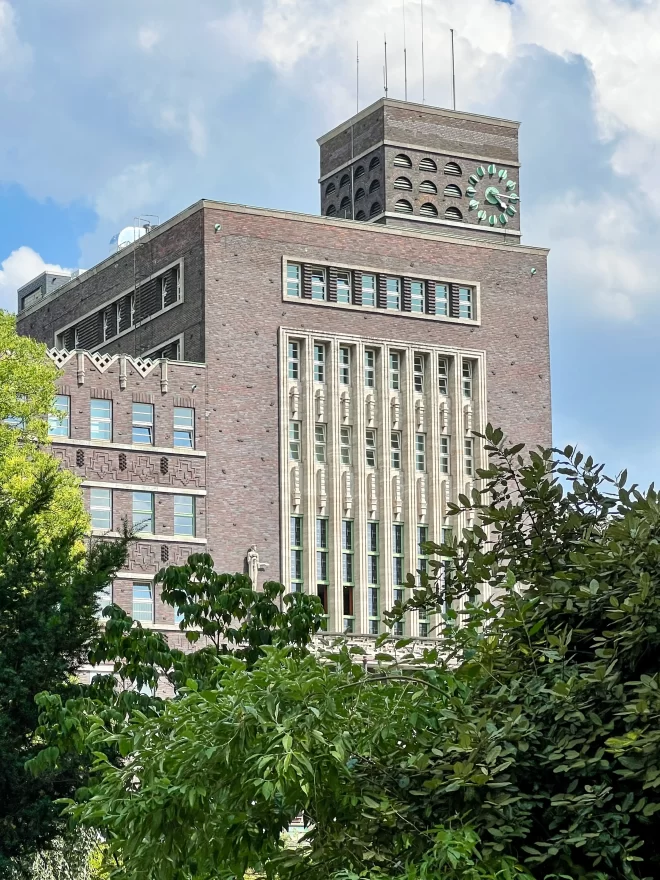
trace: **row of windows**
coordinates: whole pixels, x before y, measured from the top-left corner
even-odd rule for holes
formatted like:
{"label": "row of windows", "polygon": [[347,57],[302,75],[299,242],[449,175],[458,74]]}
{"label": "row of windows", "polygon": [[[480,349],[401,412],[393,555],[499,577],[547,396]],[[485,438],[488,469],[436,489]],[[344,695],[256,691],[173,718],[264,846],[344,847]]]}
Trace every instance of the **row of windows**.
{"label": "row of windows", "polygon": [[[394,167],[412,168],[413,164],[411,158],[405,154],[398,154],[393,161]],[[420,160],[418,167],[420,171],[437,172],[437,165],[435,161],[427,157]],[[444,174],[452,176],[462,176],[462,170],[458,163],[451,161],[444,166]],[[366,166],[361,164],[354,169],[354,180],[358,180],[363,177],[366,172]],[[339,182],[339,190],[350,185],[351,179],[349,173],[344,173]],[[379,156],[374,156],[368,164],[368,170],[372,171],[381,165]],[[326,197],[337,192],[337,186],[333,181],[326,186],[325,193]],[[370,188],[370,193],[374,190]]]}
{"label": "row of windows", "polygon": [[[413,191],[413,185],[410,179],[404,176],[400,176],[394,182],[394,188],[404,191]],[[437,195],[438,189],[435,183],[430,180],[425,180],[420,183],[418,189],[422,193]],[[451,183],[446,185],[443,192],[446,197],[462,197],[462,191],[458,185]],[[358,201],[358,190],[355,197]],[[363,189],[361,194],[365,195]]]}
{"label": "row of windows", "polygon": [[[327,217],[339,216],[349,220],[351,216],[351,203],[347,196],[341,203],[338,211],[334,204],[329,205],[326,211]],[[414,212],[412,204],[404,199],[400,199],[395,202],[394,209],[397,213],[410,214]],[[438,208],[433,204],[429,202],[421,205],[419,211],[420,216],[439,217]],[[445,219],[459,221],[463,219],[462,211],[454,206],[449,206],[444,213]],[[370,206],[369,217],[374,217],[382,212],[382,205],[377,201]],[[360,210],[356,214],[355,220],[362,221],[367,219],[366,211]]]}
{"label": "row of windows", "polygon": [[[133,582],[132,597],[132,619],[145,623],[154,623],[154,587],[152,582],[148,581],[142,582]],[[173,610],[174,623],[177,624],[182,620],[182,615],[176,607]]]}
{"label": "row of windows", "polygon": [[[137,533],[145,535],[155,534],[155,496],[152,492],[132,491],[132,526]],[[90,489],[90,514],[92,528],[107,531],[113,531],[113,489],[94,487]],[[184,495],[174,495],[173,535],[194,537],[196,533],[196,505],[194,496]]]}
{"label": "row of windows", "polygon": [[[90,437],[91,441],[109,442],[113,441],[113,401],[104,399],[90,399]],[[155,445],[155,427],[154,404],[132,403],[132,443],[140,445]],[[195,446],[194,409],[187,407],[173,407],[173,447],[191,448]],[[71,420],[70,416],[71,404],[69,395],[57,395],[55,399],[56,414],[49,416],[48,431],[50,437],[70,437]]]}
{"label": "row of windows", "polygon": [[297,263],[286,263],[286,296],[381,308],[389,310],[431,314],[442,317],[453,317],[470,320],[476,319],[476,298],[474,288],[468,286],[348,270],[330,269],[320,266],[307,266]]}

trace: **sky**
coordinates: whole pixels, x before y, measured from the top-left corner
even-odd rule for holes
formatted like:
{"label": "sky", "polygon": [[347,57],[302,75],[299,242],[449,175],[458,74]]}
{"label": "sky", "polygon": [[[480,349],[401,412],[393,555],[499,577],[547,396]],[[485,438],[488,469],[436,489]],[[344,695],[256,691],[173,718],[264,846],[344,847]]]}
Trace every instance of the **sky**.
{"label": "sky", "polygon": [[[120,0],[96,4],[86,0],[0,0],[0,307],[15,310],[15,289],[47,267],[88,268],[110,253],[110,238],[139,215],[156,215],[161,222],[201,198],[314,213],[319,211],[317,138],[356,111],[355,44],[359,45],[359,108],[381,97],[383,35],[387,33],[390,97],[404,98],[403,37],[407,35],[408,99],[447,108],[451,100],[449,27],[455,30],[457,109],[520,120],[523,243],[549,247],[554,444],[576,444],[615,473],[624,468],[644,486],[660,473],[660,411],[657,384],[660,331],[660,100],[660,0],[422,0],[362,0]],[[422,92],[421,14],[425,24],[424,96]]]}

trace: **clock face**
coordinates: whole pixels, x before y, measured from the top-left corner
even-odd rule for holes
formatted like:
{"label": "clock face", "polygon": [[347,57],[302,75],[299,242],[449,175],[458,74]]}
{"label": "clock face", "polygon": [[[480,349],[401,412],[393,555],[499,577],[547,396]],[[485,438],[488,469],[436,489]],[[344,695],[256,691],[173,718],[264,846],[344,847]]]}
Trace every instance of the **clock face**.
{"label": "clock face", "polygon": [[487,222],[491,226],[506,226],[510,219],[516,215],[519,197],[516,191],[516,182],[509,178],[506,169],[498,169],[493,163],[485,167],[480,165],[468,179],[468,186],[465,191],[470,200],[468,210],[472,212],[476,211],[477,223],[483,223]]}

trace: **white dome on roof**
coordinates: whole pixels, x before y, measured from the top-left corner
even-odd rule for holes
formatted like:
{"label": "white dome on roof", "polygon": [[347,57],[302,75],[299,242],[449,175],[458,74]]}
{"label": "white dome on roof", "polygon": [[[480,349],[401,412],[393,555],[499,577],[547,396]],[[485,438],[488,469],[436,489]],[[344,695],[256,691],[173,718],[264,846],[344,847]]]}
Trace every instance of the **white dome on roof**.
{"label": "white dome on roof", "polygon": [[129,226],[124,228],[110,240],[110,246],[119,250],[133,243],[146,234],[147,230],[145,227],[133,226]]}

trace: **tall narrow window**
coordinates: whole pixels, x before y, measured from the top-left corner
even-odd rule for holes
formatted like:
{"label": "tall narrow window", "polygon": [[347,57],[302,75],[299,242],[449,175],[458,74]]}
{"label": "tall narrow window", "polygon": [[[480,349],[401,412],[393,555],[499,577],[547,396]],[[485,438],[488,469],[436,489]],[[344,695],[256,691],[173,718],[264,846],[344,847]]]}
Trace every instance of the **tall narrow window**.
{"label": "tall narrow window", "polygon": [[111,441],[113,436],[112,425],[112,401],[108,400],[94,399],[90,399],[90,436],[91,440],[102,441]]}
{"label": "tall narrow window", "polygon": [[400,390],[400,354],[395,352],[390,352],[389,358],[390,372],[390,388],[393,390]]}
{"label": "tall narrow window", "polygon": [[133,526],[136,532],[144,534],[154,534],[155,529],[154,504],[154,494],[148,492],[134,491],[132,494],[132,518]]}
{"label": "tall narrow window", "polygon": [[350,385],[350,348],[341,346],[339,349],[339,383],[345,385]]}
{"label": "tall narrow window", "polygon": [[435,314],[441,316],[449,316],[449,288],[447,284],[439,283],[435,283]]}
{"label": "tall narrow window", "polygon": [[300,379],[299,370],[299,351],[300,353],[299,343],[295,341],[288,341],[288,375],[289,379],[296,380]]}
{"label": "tall narrow window", "polygon": [[343,631],[350,633],[354,632],[354,557],[353,520],[342,520],[342,574],[343,596]]}
{"label": "tall narrow window", "polygon": [[113,600],[112,589],[112,584],[107,584],[105,587],[101,588],[96,595],[97,605],[96,617],[101,618],[105,617],[103,613],[108,606],[112,604]]}
{"label": "tall narrow window", "polygon": [[119,303],[116,302],[111,304],[104,309],[102,314],[103,334],[103,340],[107,341],[117,335],[119,331],[118,320],[119,322]]}
{"label": "tall narrow window", "polygon": [[462,380],[463,396],[466,398],[472,398],[472,383],[473,377],[472,362],[468,360],[463,360],[462,365]]}
{"label": "tall narrow window", "polygon": [[439,465],[440,473],[445,474],[450,474],[450,438],[447,436],[441,436],[439,439],[440,444]]}
{"label": "tall narrow window", "polygon": [[[404,529],[403,524],[395,523],[392,528],[392,563],[393,585],[393,599],[394,603],[403,603],[404,599],[404,577],[403,573],[404,567]],[[403,621],[397,621],[394,625],[393,630],[393,634],[399,636],[404,635],[404,628]]]}
{"label": "tall narrow window", "polygon": [[426,453],[425,434],[416,434],[415,443],[415,466],[417,471],[422,472],[426,472]]}
{"label": "tall narrow window", "polygon": [[465,438],[464,445],[464,463],[466,475],[472,477],[474,474],[474,442],[472,438]]}
{"label": "tall narrow window", "polygon": [[351,304],[351,276],[349,272],[339,272],[337,275],[337,302]]}
{"label": "tall narrow window", "polygon": [[301,516],[290,516],[290,531],[291,553],[290,561],[291,565],[291,592],[303,592],[303,543],[302,530],[303,520]]}
{"label": "tall narrow window", "polygon": [[365,349],[364,354],[364,383],[366,387],[373,388],[375,387],[375,351],[372,349]]}
{"label": "tall narrow window", "polygon": [[299,461],[301,457],[301,422],[292,420],[289,423],[289,458],[295,461]]}
{"label": "tall narrow window", "polygon": [[287,266],[287,296],[296,297],[300,297],[301,293],[301,268],[300,264],[290,263]]}
{"label": "tall narrow window", "polygon": [[362,274],[362,306],[376,306],[376,276],[372,274]]}
{"label": "tall narrow window", "polygon": [[132,614],[133,619],[142,622],[153,623],[154,615],[153,590],[153,586],[151,582],[133,582],[133,589]]}
{"label": "tall narrow window", "polygon": [[366,453],[365,455],[367,467],[375,468],[377,460],[376,453],[376,429],[366,429]]}
{"label": "tall narrow window", "polygon": [[421,355],[414,355],[414,372],[413,376],[414,382],[414,390],[419,393],[423,393],[424,387],[424,357]]}
{"label": "tall narrow window", "polygon": [[325,346],[322,344],[314,344],[314,381],[319,382],[325,382]]}
{"label": "tall narrow window", "polygon": [[425,310],[425,287],[424,282],[418,281],[411,281],[411,312],[423,313]]}
{"label": "tall narrow window", "polygon": [[315,424],[315,460],[319,463],[326,463],[326,429],[324,424]]}
{"label": "tall narrow window", "polygon": [[109,532],[112,528],[112,490],[103,488],[90,488],[90,506],[91,524],[93,529],[100,529]]}
{"label": "tall narrow window", "polygon": [[[418,586],[423,588],[423,575],[428,573],[428,557],[424,546],[428,541],[428,527],[423,525],[417,527],[417,536],[418,556],[417,560]],[[425,608],[418,609],[418,616],[419,636],[423,638],[428,637],[429,633],[429,629],[428,614]]]}
{"label": "tall narrow window", "polygon": [[401,304],[401,283],[399,278],[388,277],[386,281],[387,299],[387,309],[400,310]]}
{"label": "tall narrow window", "polygon": [[439,355],[438,360],[438,380],[439,392],[441,396],[447,396],[448,390],[449,367],[447,358]]}
{"label": "tall narrow window", "polygon": [[54,401],[54,408],[56,412],[48,416],[48,435],[52,437],[69,437],[70,433],[70,397],[67,395],[56,395]]}
{"label": "tall narrow window", "polygon": [[138,403],[133,403],[132,410],[132,442],[136,444],[154,445],[154,408],[152,404]]}
{"label": "tall narrow window", "polygon": [[397,431],[391,431],[391,467],[394,469],[401,469],[401,433]]}
{"label": "tall narrow window", "polygon": [[174,495],[174,534],[184,536],[195,536],[196,531],[195,526],[195,497],[186,495]]}
{"label": "tall narrow window", "polygon": [[326,272],[324,268],[316,267],[311,270],[311,285],[312,299],[319,300],[326,300]]}
{"label": "tall narrow window", "polygon": [[328,600],[329,578],[329,557],[328,518],[316,518],[316,580],[317,594],[322,604],[325,617],[322,623],[322,629],[327,629]]}
{"label": "tall narrow window", "polygon": [[342,426],[340,429],[340,453],[341,463],[345,465],[351,465],[351,426]]}
{"label": "tall narrow window", "polygon": [[473,292],[471,288],[465,287],[459,287],[459,317],[461,318],[472,319],[474,315],[473,302]]}
{"label": "tall narrow window", "polygon": [[368,592],[367,599],[368,603],[369,633],[376,636],[379,632],[380,612],[379,563],[379,537],[378,532],[379,526],[378,522],[371,521],[367,522],[367,576]]}
{"label": "tall narrow window", "polygon": [[195,444],[195,438],[194,425],[195,413],[194,408],[186,407],[174,407],[173,418],[173,435],[174,447],[194,448]]}

